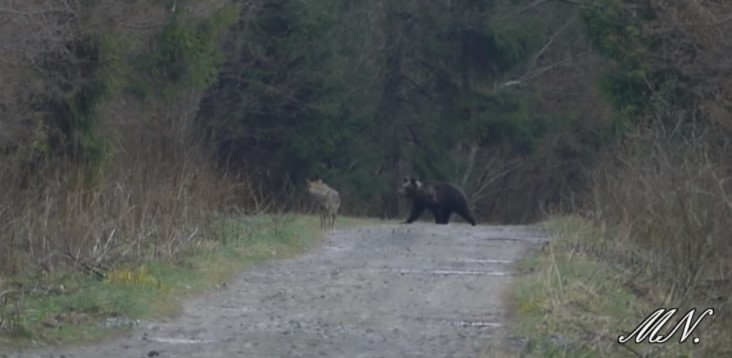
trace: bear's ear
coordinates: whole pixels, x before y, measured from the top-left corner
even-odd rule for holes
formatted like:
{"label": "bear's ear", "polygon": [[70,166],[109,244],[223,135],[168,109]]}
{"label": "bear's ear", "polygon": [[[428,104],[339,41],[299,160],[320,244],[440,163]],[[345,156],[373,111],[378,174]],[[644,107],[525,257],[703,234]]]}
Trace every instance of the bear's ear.
{"label": "bear's ear", "polygon": [[409,177],[409,180],[412,185],[417,185],[417,180],[413,177]]}

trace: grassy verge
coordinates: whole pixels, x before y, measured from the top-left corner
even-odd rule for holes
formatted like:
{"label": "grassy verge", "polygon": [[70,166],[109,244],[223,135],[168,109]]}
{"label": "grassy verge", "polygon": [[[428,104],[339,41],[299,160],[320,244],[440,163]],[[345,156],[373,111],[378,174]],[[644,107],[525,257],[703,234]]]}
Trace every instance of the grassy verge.
{"label": "grassy verge", "polygon": [[[697,308],[696,319],[704,308],[715,306],[708,304],[677,304],[672,293],[673,289],[654,281],[653,269],[632,259],[639,251],[603,237],[600,231],[588,222],[578,217],[563,217],[550,220],[546,225],[553,237],[552,242],[516,263],[519,273],[510,290],[507,302],[511,302],[510,334],[522,342],[512,353],[523,357],[634,357],[649,356],[690,357],[723,356],[729,355],[729,348],[716,317],[706,316],[685,344],[679,344],[683,324],[670,340],[662,344],[636,343],[632,341],[622,345],[617,342],[618,336],[629,334],[654,311],[660,308],[682,307],[661,332],[666,335],[690,308]],[[700,345],[691,343],[693,337],[701,337]]]}
{"label": "grassy verge", "polygon": [[[175,316],[180,308],[178,299],[214,288],[230,279],[237,273],[251,265],[271,259],[287,258],[302,252],[316,243],[323,236],[319,230],[317,217],[287,215],[283,216],[260,216],[223,220],[220,227],[222,240],[206,242],[188,252],[177,255],[181,258],[173,262],[152,261],[112,269],[103,282],[80,274],[69,274],[42,278],[27,278],[40,288],[17,296],[7,295],[4,304],[0,306],[0,321],[16,326],[12,337],[0,337],[0,347],[22,348],[38,344],[62,344],[79,343],[106,338],[125,330],[137,319],[152,319]],[[372,223],[373,219],[339,218],[338,228]]]}

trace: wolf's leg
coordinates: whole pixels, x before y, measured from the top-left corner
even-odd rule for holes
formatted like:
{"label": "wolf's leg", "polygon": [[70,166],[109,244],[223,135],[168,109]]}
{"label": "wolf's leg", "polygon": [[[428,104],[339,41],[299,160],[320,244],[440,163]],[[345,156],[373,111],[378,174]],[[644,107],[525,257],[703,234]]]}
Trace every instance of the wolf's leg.
{"label": "wolf's leg", "polygon": [[336,215],[338,215],[334,212],[335,213],[332,213],[331,232],[334,233],[335,233],[335,227]]}

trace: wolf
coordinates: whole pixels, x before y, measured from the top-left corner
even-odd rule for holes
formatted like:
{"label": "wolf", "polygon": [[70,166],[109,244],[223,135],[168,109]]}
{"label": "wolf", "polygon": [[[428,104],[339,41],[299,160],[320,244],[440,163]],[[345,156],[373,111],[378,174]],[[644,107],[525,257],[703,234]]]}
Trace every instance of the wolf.
{"label": "wolf", "polygon": [[341,202],[339,192],[329,186],[320,179],[313,181],[306,179],[308,187],[308,191],[313,199],[317,202],[320,207],[319,213],[321,230],[329,230],[332,234],[335,230],[335,222]]}

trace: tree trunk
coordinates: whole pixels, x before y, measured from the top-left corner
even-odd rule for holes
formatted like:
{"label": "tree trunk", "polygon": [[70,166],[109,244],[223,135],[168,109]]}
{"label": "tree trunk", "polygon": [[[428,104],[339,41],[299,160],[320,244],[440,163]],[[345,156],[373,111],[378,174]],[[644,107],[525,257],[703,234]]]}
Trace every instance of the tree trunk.
{"label": "tree trunk", "polygon": [[378,113],[381,123],[378,140],[385,141],[387,149],[383,159],[387,163],[389,183],[395,190],[389,190],[382,195],[383,210],[386,218],[392,218],[399,214],[399,198],[395,193],[396,189],[399,184],[401,153],[401,145],[398,134],[399,124],[398,116],[400,111],[400,96],[402,56],[402,36],[398,36],[400,19],[395,14],[394,7],[399,5],[392,3],[386,3],[384,17],[385,41],[384,66],[382,70],[382,93]]}

